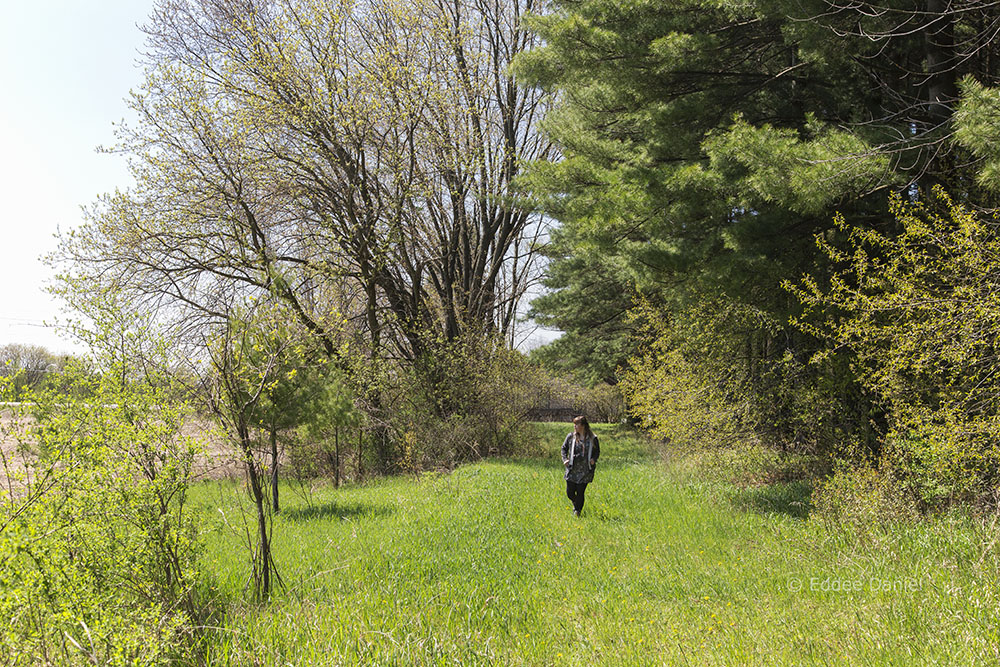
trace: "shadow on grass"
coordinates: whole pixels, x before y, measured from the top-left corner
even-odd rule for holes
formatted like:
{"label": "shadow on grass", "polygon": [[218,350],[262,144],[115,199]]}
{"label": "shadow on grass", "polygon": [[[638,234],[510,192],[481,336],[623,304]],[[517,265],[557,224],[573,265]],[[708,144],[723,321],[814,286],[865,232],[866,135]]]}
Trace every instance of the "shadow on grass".
{"label": "shadow on grass", "polygon": [[805,480],[785,483],[775,483],[764,486],[739,489],[732,492],[731,500],[736,507],[765,514],[784,514],[797,519],[807,519],[812,508],[811,496],[813,485]]}
{"label": "shadow on grass", "polygon": [[286,508],[281,511],[280,516],[291,521],[308,521],[320,519],[373,518],[379,518],[390,514],[393,510],[388,507],[364,503],[346,503],[333,500],[327,502],[301,507]]}
{"label": "shadow on grass", "polygon": [[606,510],[590,510],[585,507],[582,514],[583,519],[589,518],[606,523],[617,524],[636,523],[635,518],[627,513],[623,512],[613,512]]}

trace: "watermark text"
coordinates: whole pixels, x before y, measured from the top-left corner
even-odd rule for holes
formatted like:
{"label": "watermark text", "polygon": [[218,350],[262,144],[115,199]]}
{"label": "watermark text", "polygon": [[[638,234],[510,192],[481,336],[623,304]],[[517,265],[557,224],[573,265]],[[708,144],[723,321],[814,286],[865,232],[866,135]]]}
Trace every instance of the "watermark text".
{"label": "watermark text", "polygon": [[789,591],[796,592],[807,590],[811,592],[856,593],[862,592],[887,593],[914,593],[921,590],[921,580],[912,578],[888,579],[874,577],[866,578],[810,577],[803,578],[793,577],[788,579],[787,586]]}

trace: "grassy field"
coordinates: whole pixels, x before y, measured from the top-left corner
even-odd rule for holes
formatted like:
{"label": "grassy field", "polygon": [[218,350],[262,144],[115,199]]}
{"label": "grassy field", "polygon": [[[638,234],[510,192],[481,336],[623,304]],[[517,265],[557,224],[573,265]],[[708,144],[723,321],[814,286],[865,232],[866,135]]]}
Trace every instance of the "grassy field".
{"label": "grassy field", "polygon": [[237,521],[239,484],[207,483],[194,488],[193,500],[206,514],[206,570],[214,574],[214,593],[223,612],[210,636],[209,664],[327,665],[331,664],[716,665],[954,665],[997,664],[1000,644],[998,562],[986,528],[967,518],[954,517],[894,528],[849,529],[809,518],[808,486],[798,482],[736,487],[702,461],[663,463],[636,436],[601,426],[602,459],[582,517],[574,517],[564,491],[557,451],[565,425],[543,426],[548,456],[537,459],[497,461],[463,467],[447,475],[398,478],[317,492],[310,503],[283,488],[285,508],[275,520],[275,557],[287,588],[264,606],[241,602],[248,568]]}

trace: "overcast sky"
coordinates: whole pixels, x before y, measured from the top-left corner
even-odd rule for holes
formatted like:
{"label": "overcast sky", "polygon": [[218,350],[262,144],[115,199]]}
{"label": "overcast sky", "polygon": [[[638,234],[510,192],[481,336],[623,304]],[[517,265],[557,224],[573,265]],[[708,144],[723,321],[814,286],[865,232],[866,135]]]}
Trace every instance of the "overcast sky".
{"label": "overcast sky", "polygon": [[0,0],[0,221],[0,343],[39,343],[54,351],[73,351],[71,345],[42,323],[55,320],[60,314],[58,303],[42,290],[51,272],[38,258],[55,248],[54,232],[80,224],[80,206],[91,203],[98,194],[131,184],[122,157],[95,153],[95,147],[113,143],[112,124],[126,116],[124,97],[142,81],[141,71],[136,62],[145,39],[137,26],[145,22],[153,4],[152,0],[47,0]]}

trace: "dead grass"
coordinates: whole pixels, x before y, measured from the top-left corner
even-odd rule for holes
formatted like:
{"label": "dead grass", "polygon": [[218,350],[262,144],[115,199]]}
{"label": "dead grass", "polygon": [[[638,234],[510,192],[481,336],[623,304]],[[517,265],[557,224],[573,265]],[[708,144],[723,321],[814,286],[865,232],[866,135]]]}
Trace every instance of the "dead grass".
{"label": "dead grass", "polygon": [[[243,473],[243,464],[235,448],[209,419],[195,418],[186,422],[180,431],[180,437],[194,439],[198,444],[198,452],[192,467],[192,479],[197,481],[240,478]],[[0,488],[13,493],[24,488],[31,464],[35,458],[30,445],[22,441],[25,424],[31,417],[15,417],[12,408],[2,408],[0,412]],[[283,464],[286,458],[283,454],[279,459]],[[264,457],[265,452],[259,454]]]}

